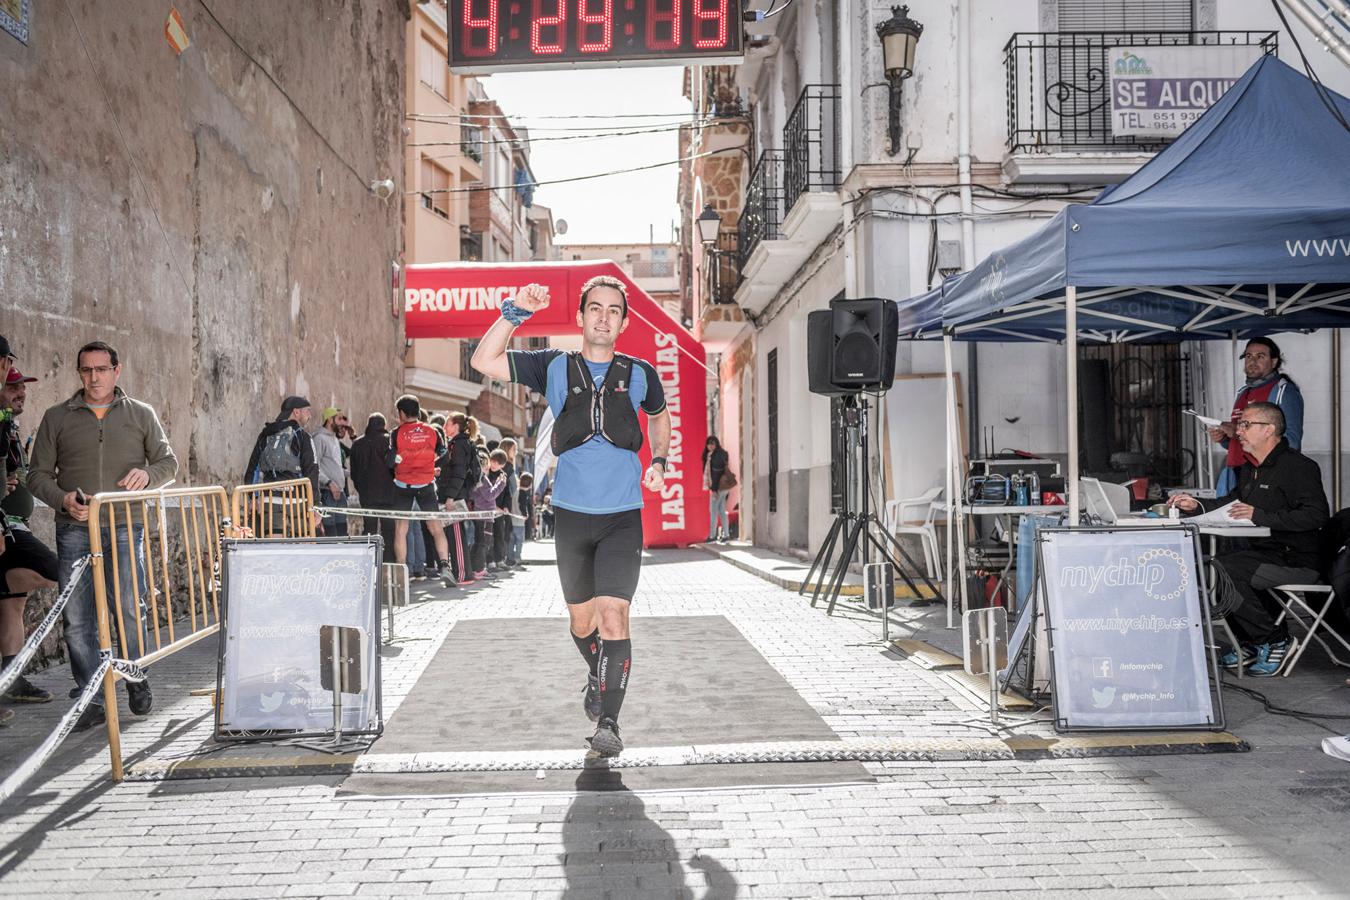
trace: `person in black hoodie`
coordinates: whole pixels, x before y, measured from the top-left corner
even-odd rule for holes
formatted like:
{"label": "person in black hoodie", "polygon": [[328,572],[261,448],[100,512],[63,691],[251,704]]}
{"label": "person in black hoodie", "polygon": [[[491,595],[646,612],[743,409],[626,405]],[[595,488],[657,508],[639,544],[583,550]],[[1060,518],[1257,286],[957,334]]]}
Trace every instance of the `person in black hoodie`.
{"label": "person in black hoodie", "polygon": [[[445,422],[444,429],[448,440],[447,451],[442,459],[437,480],[439,496],[446,511],[468,511],[468,501],[477,482],[480,469],[476,448],[466,433],[467,416],[463,413],[452,413]],[[450,562],[458,582],[462,586],[473,583],[465,537],[467,522],[450,522],[445,527],[450,553]]]}
{"label": "person in black hoodie", "polygon": [[312,413],[308,399],[297,396],[289,396],[283,400],[279,416],[263,428],[256,441],[246,468],[242,484],[250,484],[283,481],[302,477],[310,480],[315,504],[322,503],[318,483],[319,469],[311,437],[305,429]]}
{"label": "person in black hoodie", "polygon": [[[394,488],[392,473],[384,461],[390,445],[385,417],[378,412],[369,415],[363,435],[353,441],[349,455],[351,480],[357,491],[361,506],[374,510],[389,510],[393,508]],[[389,518],[364,517],[363,522],[363,533],[367,535],[381,534],[384,544],[384,562],[394,562],[394,520]]]}
{"label": "person in black hoodie", "polygon": [[1239,471],[1236,491],[1214,500],[1200,500],[1185,494],[1174,494],[1168,502],[1190,515],[1232,504],[1228,515],[1270,529],[1270,537],[1248,540],[1242,549],[1214,558],[1221,590],[1229,583],[1241,601],[1227,617],[1243,646],[1230,649],[1221,660],[1226,669],[1244,665],[1247,674],[1262,678],[1277,675],[1298,644],[1290,635],[1278,604],[1252,583],[1262,581],[1257,571],[1264,566],[1319,569],[1320,529],[1331,517],[1318,465],[1293,448],[1284,440],[1285,418],[1278,404],[1258,401],[1245,407],[1242,420],[1236,423],[1236,433],[1246,459]]}

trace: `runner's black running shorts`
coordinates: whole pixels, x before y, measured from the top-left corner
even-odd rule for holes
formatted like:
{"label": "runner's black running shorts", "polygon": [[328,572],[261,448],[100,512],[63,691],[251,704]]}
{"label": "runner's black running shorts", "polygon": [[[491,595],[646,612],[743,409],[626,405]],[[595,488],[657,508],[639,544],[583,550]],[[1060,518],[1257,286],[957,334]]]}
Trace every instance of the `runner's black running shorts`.
{"label": "runner's black running shorts", "polygon": [[394,501],[391,507],[396,510],[407,511],[436,511],[439,506],[434,482],[425,485],[415,486],[411,485],[405,486],[396,484],[394,488]]}
{"label": "runner's black running shorts", "polygon": [[16,569],[28,569],[53,582],[58,581],[58,560],[56,554],[37,539],[29,530],[14,527],[9,538],[5,539],[5,552],[0,555],[0,593],[8,593],[7,578],[9,572]]}
{"label": "runner's black running shorts", "polygon": [[583,603],[597,596],[610,596],[632,601],[639,579],[643,538],[641,509],[605,514],[587,514],[555,507],[555,551],[565,600],[569,604]]}

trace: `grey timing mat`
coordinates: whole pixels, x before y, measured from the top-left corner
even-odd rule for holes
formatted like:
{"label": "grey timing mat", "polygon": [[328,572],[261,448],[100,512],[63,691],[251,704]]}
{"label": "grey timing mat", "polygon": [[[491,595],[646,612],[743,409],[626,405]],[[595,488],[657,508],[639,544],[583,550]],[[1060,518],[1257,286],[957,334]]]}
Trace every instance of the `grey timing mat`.
{"label": "grey timing mat", "polygon": [[[370,751],[371,755],[581,749],[593,729],[581,706],[586,670],[563,617],[465,620],[457,623]],[[634,665],[620,721],[625,742],[638,756],[643,748],[750,742],[835,741],[839,738],[726,618],[720,616],[632,617]],[[379,795],[574,790],[719,787],[741,785],[837,783],[873,780],[857,761],[822,762],[696,765],[622,769],[622,774],[595,769],[550,771],[541,780],[534,771],[354,774],[343,783],[342,793]]]}

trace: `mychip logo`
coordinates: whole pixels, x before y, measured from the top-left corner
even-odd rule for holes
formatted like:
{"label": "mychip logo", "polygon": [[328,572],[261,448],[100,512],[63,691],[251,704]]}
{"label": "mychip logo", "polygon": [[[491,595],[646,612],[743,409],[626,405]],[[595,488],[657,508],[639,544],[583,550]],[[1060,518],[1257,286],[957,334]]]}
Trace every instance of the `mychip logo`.
{"label": "mychip logo", "polygon": [[1066,566],[1059,569],[1059,587],[1083,589],[1089,594],[1096,594],[1103,588],[1140,587],[1149,598],[1165,602],[1181,597],[1189,584],[1189,571],[1182,556],[1174,551],[1162,548],[1153,548],[1143,552],[1133,560],[1122,556],[1115,562],[1094,566]]}

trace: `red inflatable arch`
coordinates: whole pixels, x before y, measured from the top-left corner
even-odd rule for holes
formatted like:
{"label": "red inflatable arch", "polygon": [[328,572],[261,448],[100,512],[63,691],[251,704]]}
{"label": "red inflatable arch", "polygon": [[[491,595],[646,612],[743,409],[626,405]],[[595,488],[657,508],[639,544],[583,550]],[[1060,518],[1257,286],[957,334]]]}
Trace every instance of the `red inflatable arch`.
{"label": "red inflatable arch", "polygon": [[[516,330],[517,337],[579,335],[575,317],[582,283],[596,275],[612,275],[625,283],[628,291],[630,323],[617,342],[618,351],[647,360],[657,369],[673,420],[666,487],[660,496],[646,491],[643,519],[646,546],[682,546],[705,540],[709,529],[708,495],[703,486],[701,454],[707,438],[706,358],[704,349],[683,326],[639,287],[612,261],[579,262],[479,263],[420,264],[407,266],[405,288],[405,325],[407,338],[479,338],[498,317],[501,302],[527,283],[536,282],[549,288],[552,303]],[[644,464],[651,458],[649,443],[645,441],[641,453]]]}

